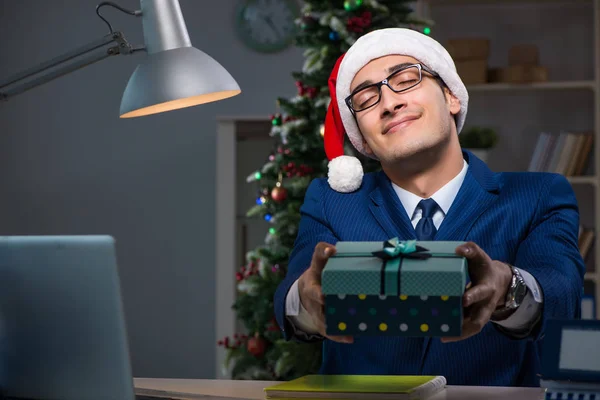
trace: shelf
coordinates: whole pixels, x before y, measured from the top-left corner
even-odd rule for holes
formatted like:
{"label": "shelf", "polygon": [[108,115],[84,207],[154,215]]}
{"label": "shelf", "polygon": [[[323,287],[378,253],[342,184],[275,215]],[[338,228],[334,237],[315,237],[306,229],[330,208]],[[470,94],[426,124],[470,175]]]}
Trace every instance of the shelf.
{"label": "shelf", "polygon": [[587,272],[586,274],[585,272],[584,278],[585,280],[597,282],[600,277],[597,273],[593,272]]}
{"label": "shelf", "polygon": [[520,84],[498,83],[494,83],[471,85],[467,85],[468,92],[508,91],[544,90],[556,90],[579,89],[595,90],[595,81],[591,80],[586,80],[584,81],[567,81],[545,82]]}
{"label": "shelf", "polygon": [[598,178],[595,176],[570,176],[572,177],[567,177],[567,178],[571,184],[589,184],[594,185],[598,184]]}

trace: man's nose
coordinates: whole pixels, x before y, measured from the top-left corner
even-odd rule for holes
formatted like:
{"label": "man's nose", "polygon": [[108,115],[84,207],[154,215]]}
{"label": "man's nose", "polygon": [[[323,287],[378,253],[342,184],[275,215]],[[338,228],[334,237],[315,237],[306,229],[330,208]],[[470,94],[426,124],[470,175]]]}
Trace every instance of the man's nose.
{"label": "man's nose", "polygon": [[395,112],[406,106],[406,96],[402,93],[396,93],[386,86],[384,84],[381,88],[381,97],[380,101],[381,105],[381,116],[383,117]]}

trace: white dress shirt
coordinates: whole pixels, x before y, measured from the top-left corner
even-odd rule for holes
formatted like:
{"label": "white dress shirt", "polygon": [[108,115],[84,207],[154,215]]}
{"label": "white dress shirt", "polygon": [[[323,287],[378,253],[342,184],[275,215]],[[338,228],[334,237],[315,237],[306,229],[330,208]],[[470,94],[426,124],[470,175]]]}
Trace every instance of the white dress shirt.
{"label": "white dress shirt", "polygon": [[[540,287],[534,277],[526,271],[519,269],[522,275],[528,290],[522,303],[517,310],[504,320],[493,322],[509,330],[523,330],[530,326],[536,319],[538,314],[541,310],[542,299]],[[286,315],[295,328],[296,333],[317,334],[318,332],[310,316],[301,303],[299,295],[297,279],[290,289],[286,297]],[[436,229],[438,229],[451,206],[462,184],[469,166],[465,160],[463,167],[459,174],[430,197],[440,206],[432,217]],[[417,207],[422,198],[392,183],[394,189],[409,217],[413,226],[416,226],[422,215],[421,209]]]}

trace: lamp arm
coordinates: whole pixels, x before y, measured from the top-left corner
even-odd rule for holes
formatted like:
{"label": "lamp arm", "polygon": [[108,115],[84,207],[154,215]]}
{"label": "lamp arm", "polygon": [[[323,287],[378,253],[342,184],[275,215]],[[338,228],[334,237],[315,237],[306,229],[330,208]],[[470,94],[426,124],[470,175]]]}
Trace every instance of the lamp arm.
{"label": "lamp arm", "polygon": [[[125,54],[131,54],[137,51],[144,50],[144,48],[131,46],[126,40],[121,32],[114,32],[99,39],[50,60],[13,76],[0,83],[0,99],[5,100],[35,87],[43,84],[69,73],[114,55]],[[48,72],[43,75],[25,82],[19,83],[18,82],[45,72],[53,67],[57,67],[52,71]],[[94,52],[96,50],[114,42],[116,45],[100,51]],[[61,65],[79,57],[81,58],[67,65]],[[3,89],[11,84],[11,88]]]}
{"label": "lamp arm", "polygon": [[[30,89],[43,84],[74,71],[114,55],[125,54],[131,54],[138,51],[145,50],[145,47],[134,47],[129,44],[121,32],[113,31],[111,24],[101,15],[99,11],[102,6],[111,6],[131,15],[138,16],[142,15],[141,10],[128,10],[110,1],[104,1],[97,6],[96,11],[97,15],[108,25],[110,33],[85,45],[63,54],[55,58],[19,73],[3,81],[0,81],[0,100],[4,100],[24,92]],[[45,73],[41,76],[19,84],[18,82],[42,73]],[[115,45],[101,51],[96,51],[106,46],[114,43]],[[61,65],[79,57],[79,59],[67,65]],[[56,67],[53,71],[45,72],[53,67]],[[12,87],[6,88],[11,85]]]}

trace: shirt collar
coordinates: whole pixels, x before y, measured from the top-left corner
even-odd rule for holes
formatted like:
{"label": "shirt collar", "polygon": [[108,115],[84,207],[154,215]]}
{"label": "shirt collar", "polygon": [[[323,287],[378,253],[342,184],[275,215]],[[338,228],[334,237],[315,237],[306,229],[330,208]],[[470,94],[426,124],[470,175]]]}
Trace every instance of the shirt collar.
{"label": "shirt collar", "polygon": [[[468,167],[466,160],[463,160],[463,167],[459,174],[450,181],[431,196],[432,199],[435,200],[445,215],[446,215],[456,196],[464,180]],[[398,186],[392,182],[392,185],[399,199],[406,211],[410,219],[412,219],[418,204],[423,198]]]}

